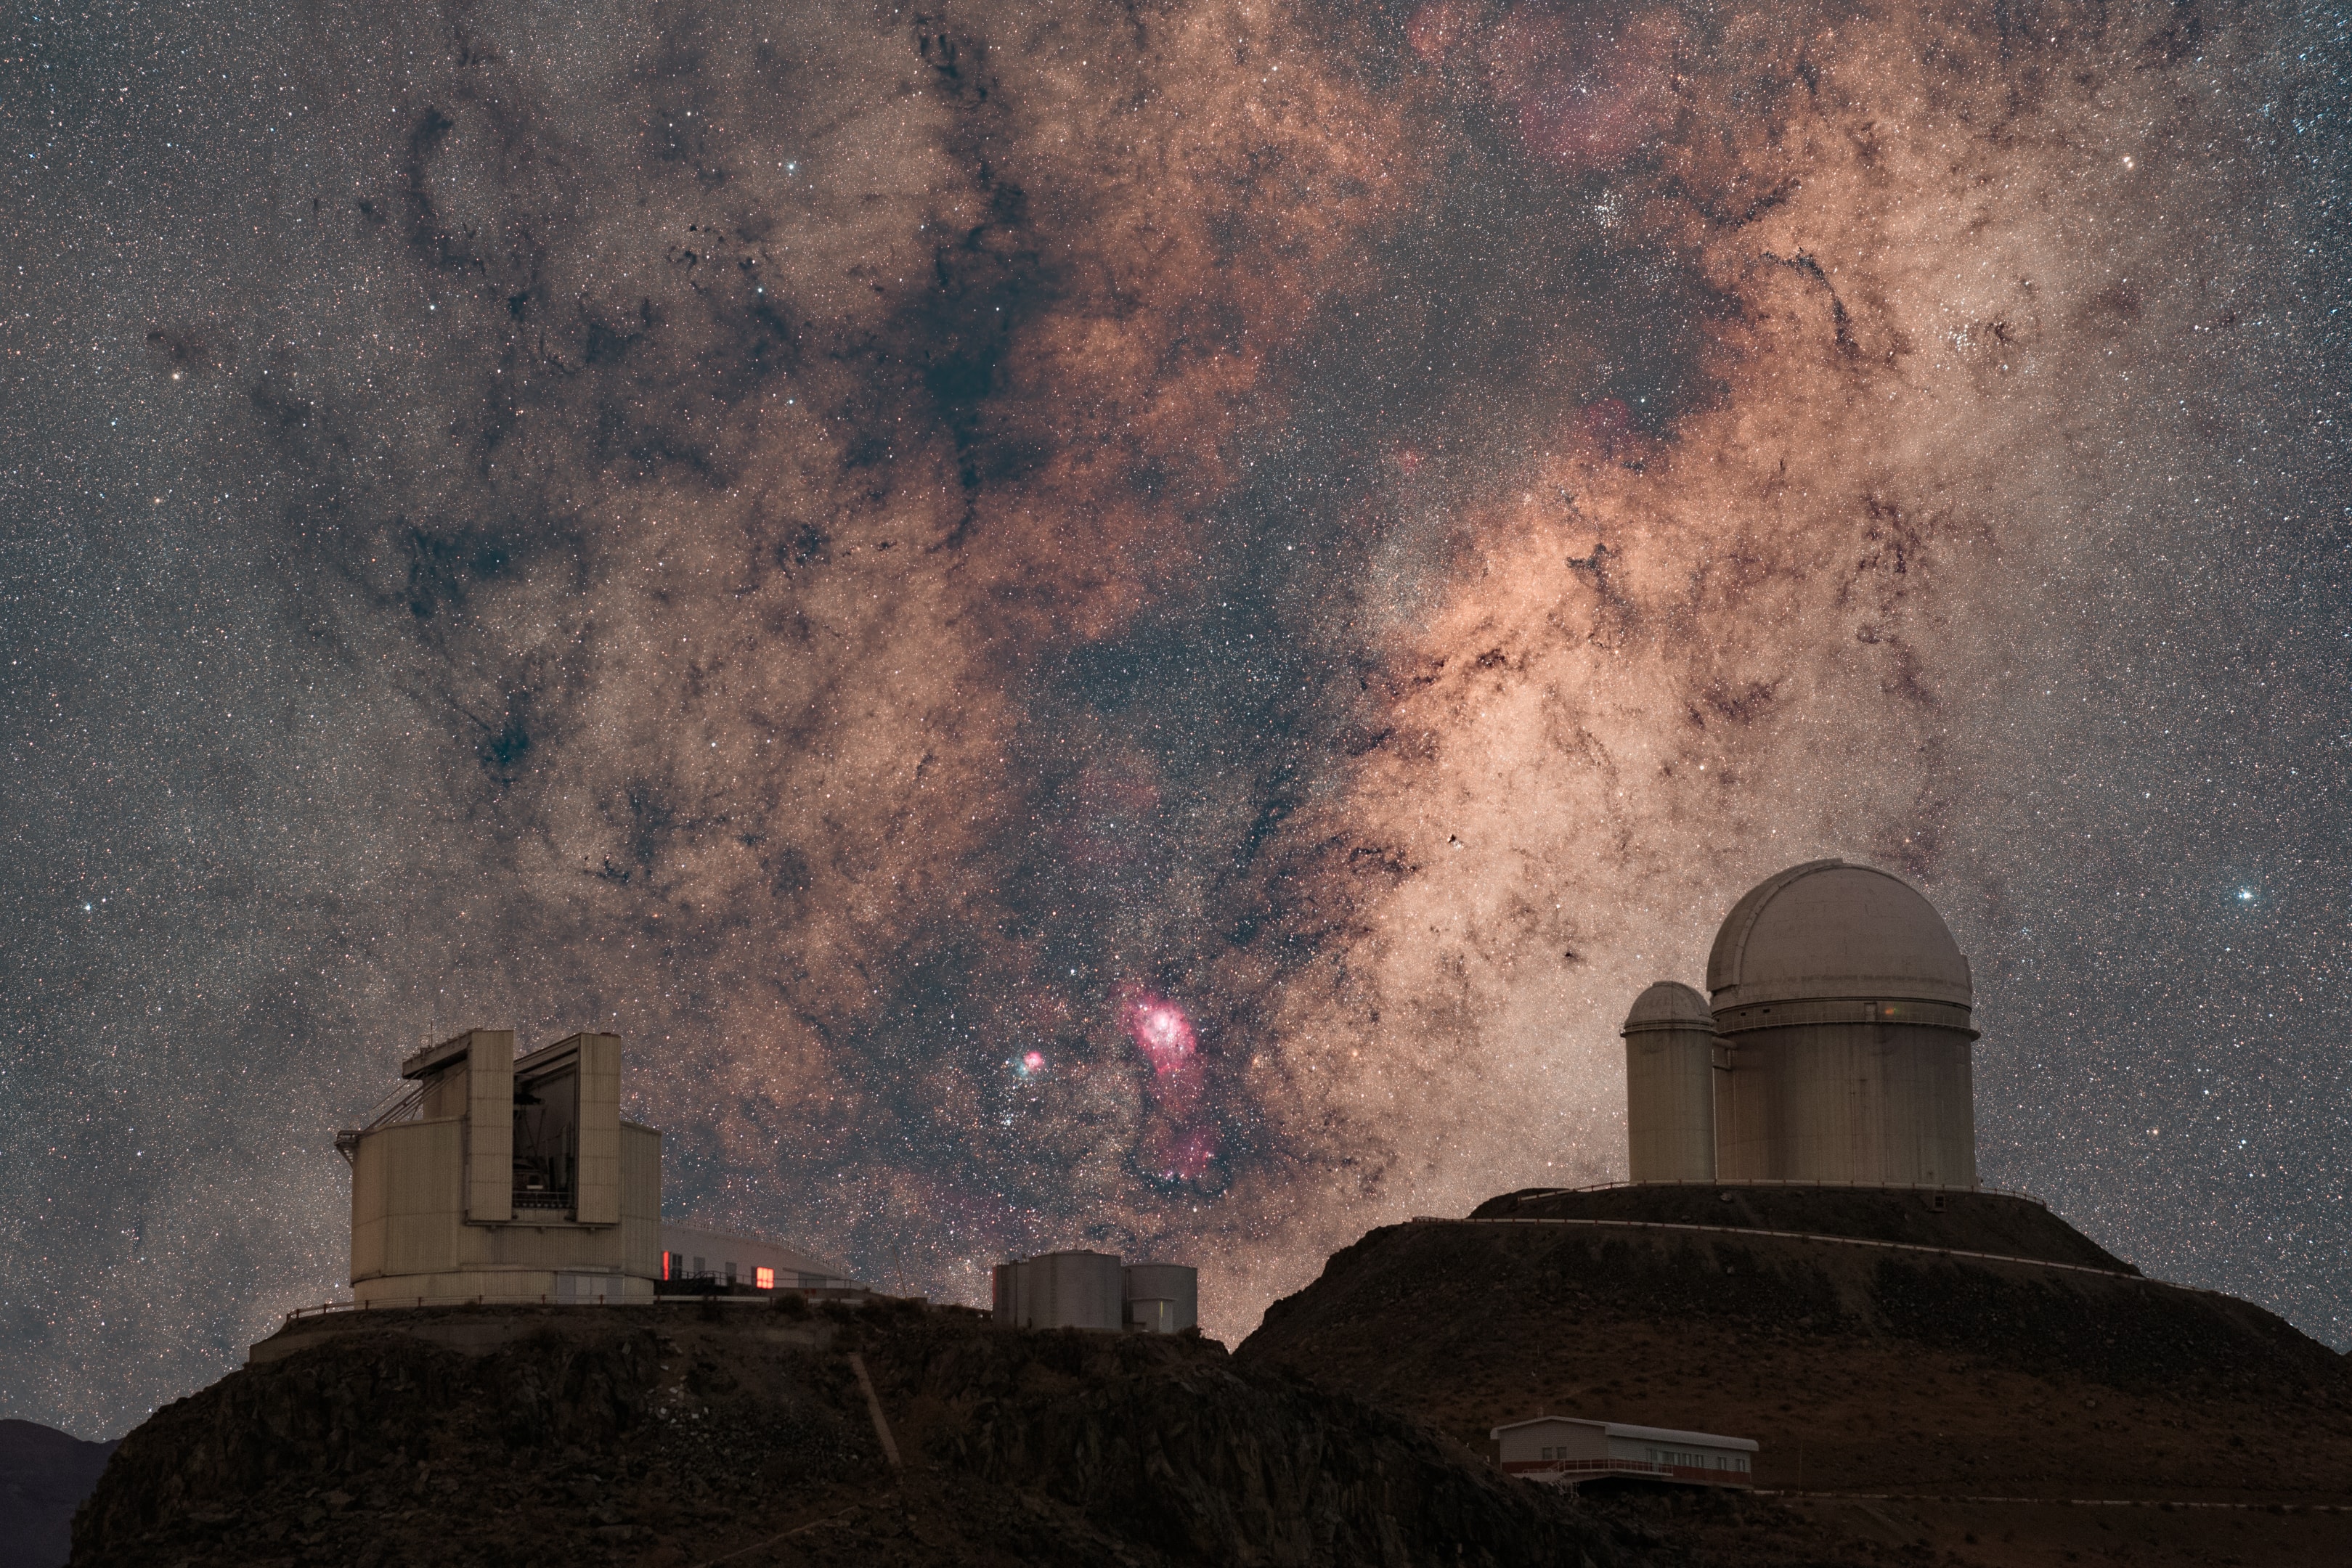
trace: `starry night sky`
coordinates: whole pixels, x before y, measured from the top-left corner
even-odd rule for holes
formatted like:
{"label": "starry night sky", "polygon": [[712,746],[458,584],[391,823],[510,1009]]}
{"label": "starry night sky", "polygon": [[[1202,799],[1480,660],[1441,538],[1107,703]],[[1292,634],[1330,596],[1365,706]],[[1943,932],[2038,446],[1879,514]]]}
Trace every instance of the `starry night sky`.
{"label": "starry night sky", "polygon": [[251,5],[20,6],[0,55],[5,833],[0,887],[0,1413],[108,1436],[232,1367],[280,1312],[344,1293],[347,1181],[330,1138],[389,1088],[400,1056],[468,1025],[625,1036],[630,1113],[666,1129],[668,1209],[837,1253],[882,1287],[980,1301],[992,1261],[1062,1244],[1199,1262],[1207,1328],[1230,1341],[1366,1228],[1516,1188],[1622,1176],[1622,1012],[1650,979],[1700,980],[1715,922],[1762,875],[1825,853],[1897,869],[1937,902],[1976,966],[1980,1164],[2155,1273],[2251,1297],[2338,1347],[2352,1343],[2352,471],[2346,446],[2352,23],[2323,5],[1416,4]]}

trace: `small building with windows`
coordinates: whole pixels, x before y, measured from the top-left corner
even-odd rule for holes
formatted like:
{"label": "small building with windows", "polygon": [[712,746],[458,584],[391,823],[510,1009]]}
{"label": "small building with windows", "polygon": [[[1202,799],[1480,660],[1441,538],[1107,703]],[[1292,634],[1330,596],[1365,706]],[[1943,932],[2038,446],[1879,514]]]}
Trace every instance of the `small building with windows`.
{"label": "small building with windows", "polygon": [[684,1286],[720,1290],[861,1291],[866,1288],[851,1278],[846,1264],[757,1238],[667,1223],[663,1226],[659,1281],[664,1290]]}
{"label": "small building with windows", "polygon": [[1753,1459],[1759,1448],[1754,1440],[1713,1434],[1548,1416],[1495,1427],[1490,1435],[1500,1446],[1500,1464],[1506,1473],[1545,1483],[1571,1485],[1605,1479],[1744,1488],[1753,1486]]}

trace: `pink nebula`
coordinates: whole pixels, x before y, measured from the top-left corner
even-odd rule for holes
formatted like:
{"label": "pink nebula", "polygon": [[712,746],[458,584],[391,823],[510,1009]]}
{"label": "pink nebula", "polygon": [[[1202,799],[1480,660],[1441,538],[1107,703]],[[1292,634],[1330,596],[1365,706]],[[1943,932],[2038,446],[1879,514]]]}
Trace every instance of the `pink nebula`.
{"label": "pink nebula", "polygon": [[1180,1006],[1147,992],[1137,992],[1124,1006],[1125,1023],[1131,1039],[1162,1077],[1180,1071],[1192,1061],[1197,1051],[1197,1041],[1190,1020]]}
{"label": "pink nebula", "polygon": [[1133,1044],[1154,1069],[1150,1092],[1153,1112],[1142,1157],[1146,1167],[1166,1179],[1197,1180],[1218,1153],[1218,1137],[1213,1121],[1194,1122],[1204,1086],[1204,1071],[1192,1023],[1180,1004],[1137,988],[1129,992],[1121,1005],[1122,1022]]}

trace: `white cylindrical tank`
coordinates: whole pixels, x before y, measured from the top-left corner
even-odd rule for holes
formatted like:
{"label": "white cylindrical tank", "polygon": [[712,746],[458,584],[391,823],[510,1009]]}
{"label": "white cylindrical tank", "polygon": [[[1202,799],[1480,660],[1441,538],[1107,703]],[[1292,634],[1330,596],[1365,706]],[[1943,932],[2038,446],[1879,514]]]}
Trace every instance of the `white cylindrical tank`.
{"label": "white cylindrical tank", "polygon": [[1127,1327],[1146,1332],[1171,1333],[1197,1325],[1197,1270],[1189,1266],[1158,1263],[1136,1263],[1124,1267]]}
{"label": "white cylindrical tank", "polygon": [[1718,933],[1707,967],[1713,1014],[1727,1070],[1717,1091],[1717,1178],[1972,1187],[1976,1185],[1971,1071],[1972,988],[1969,965],[1933,905],[1900,878],[1875,869],[1827,859],[1792,867],[1764,882],[1738,903]]}
{"label": "white cylindrical tank", "polygon": [[995,1267],[992,1315],[1000,1322],[1033,1328],[1076,1327],[1118,1332],[1125,1327],[1125,1285],[1119,1260],[1114,1255],[1085,1251],[1066,1251],[1015,1260]]}
{"label": "white cylindrical tank", "polygon": [[1662,980],[1647,988],[1636,999],[1621,1031],[1625,1041],[1629,1174],[1633,1182],[1706,1181],[1717,1177],[1715,1083],[1716,1029],[1706,998],[1684,984]]}

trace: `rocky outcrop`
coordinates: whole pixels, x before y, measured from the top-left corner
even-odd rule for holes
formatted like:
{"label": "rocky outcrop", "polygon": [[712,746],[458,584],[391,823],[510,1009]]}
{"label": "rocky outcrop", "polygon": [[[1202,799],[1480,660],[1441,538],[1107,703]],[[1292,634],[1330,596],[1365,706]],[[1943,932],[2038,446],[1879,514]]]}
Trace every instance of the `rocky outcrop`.
{"label": "rocky outcrop", "polygon": [[[1565,1498],[1506,1479],[1410,1421],[1275,1371],[1240,1369],[1211,1342],[1004,1329],[966,1312],[899,1303],[794,1317],[763,1309],[483,1309],[356,1314],[339,1334],[308,1324],[305,1347],[245,1369],[160,1413],[131,1434],[76,1523],[76,1564],[697,1563],[787,1541],[792,1553],[751,1561],[1188,1564],[1541,1563],[1601,1568],[1641,1559]],[[865,1364],[905,1467],[889,1465],[850,1355]]]}
{"label": "rocky outcrop", "polygon": [[966,1473],[1003,1487],[1034,1486],[1105,1529],[1156,1544],[1175,1560],[1226,1563],[1575,1563],[1615,1560],[1610,1542],[1553,1495],[1507,1479],[1402,1417],[1284,1375],[1238,1370],[1218,1348],[1176,1339],[1065,1331],[1044,1335],[951,1333],[936,1322],[886,1339],[877,1361],[890,1368],[886,1388],[909,1406],[934,1405],[942,1414],[929,1447]]}

